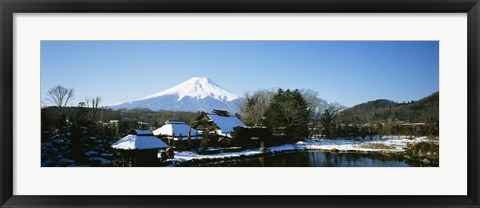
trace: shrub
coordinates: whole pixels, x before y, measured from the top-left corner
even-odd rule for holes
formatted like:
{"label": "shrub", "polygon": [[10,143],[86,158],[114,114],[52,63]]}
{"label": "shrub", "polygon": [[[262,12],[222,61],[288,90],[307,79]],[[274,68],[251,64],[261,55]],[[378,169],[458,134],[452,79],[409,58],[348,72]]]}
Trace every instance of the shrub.
{"label": "shrub", "polygon": [[438,143],[434,142],[414,142],[407,145],[407,148],[404,153],[404,157],[405,157],[408,163],[414,166],[438,166],[439,164],[439,147]]}

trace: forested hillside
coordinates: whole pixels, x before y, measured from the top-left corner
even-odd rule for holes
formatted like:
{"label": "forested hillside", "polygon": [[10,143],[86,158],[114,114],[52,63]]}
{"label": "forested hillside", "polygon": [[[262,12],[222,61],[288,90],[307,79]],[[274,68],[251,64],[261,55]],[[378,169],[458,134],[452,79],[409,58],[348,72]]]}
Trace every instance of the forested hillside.
{"label": "forested hillside", "polygon": [[422,123],[438,123],[439,119],[439,92],[436,92],[420,100],[403,103],[397,103],[393,101],[382,99],[360,104],[345,110],[339,113],[338,118],[341,123],[348,124],[352,123],[356,124],[373,123],[403,122]]}

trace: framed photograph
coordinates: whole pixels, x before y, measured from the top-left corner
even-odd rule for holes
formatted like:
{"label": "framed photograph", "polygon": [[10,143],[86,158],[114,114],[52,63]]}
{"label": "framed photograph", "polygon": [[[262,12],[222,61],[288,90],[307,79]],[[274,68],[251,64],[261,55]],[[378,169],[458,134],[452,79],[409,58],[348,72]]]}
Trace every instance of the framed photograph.
{"label": "framed photograph", "polygon": [[105,206],[148,207],[336,207],[383,206],[412,207],[479,207],[478,139],[479,0],[385,1],[284,1],[278,0],[240,1],[140,1],[7,1],[0,2],[2,19],[1,48],[1,154],[0,201],[2,207]]}

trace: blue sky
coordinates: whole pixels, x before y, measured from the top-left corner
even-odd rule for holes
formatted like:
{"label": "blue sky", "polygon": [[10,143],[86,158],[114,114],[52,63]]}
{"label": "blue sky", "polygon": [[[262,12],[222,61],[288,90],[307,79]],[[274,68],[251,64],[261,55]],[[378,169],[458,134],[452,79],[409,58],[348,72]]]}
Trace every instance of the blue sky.
{"label": "blue sky", "polygon": [[246,92],[260,89],[285,88],[311,89],[318,92],[320,97],[332,102],[338,102],[348,107],[375,99],[388,99],[400,102],[419,99],[439,90],[439,43],[435,41],[41,41],[41,93],[44,100],[49,88],[58,85],[75,89],[75,99],[72,104],[76,105],[86,97],[102,96],[105,104],[111,104],[134,100],[172,87],[194,76],[207,77],[226,89],[240,96]]}

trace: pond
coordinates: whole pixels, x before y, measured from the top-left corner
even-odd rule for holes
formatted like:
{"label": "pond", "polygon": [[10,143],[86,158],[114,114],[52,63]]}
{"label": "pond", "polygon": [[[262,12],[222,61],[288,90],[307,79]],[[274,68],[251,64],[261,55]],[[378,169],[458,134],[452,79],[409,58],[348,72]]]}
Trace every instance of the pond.
{"label": "pond", "polygon": [[339,153],[315,151],[307,151],[305,152],[297,152],[279,153],[272,155],[267,155],[259,157],[250,158],[230,159],[221,161],[209,162],[202,162],[190,165],[197,167],[409,167],[409,165],[400,157],[394,154],[388,155],[376,153]]}

